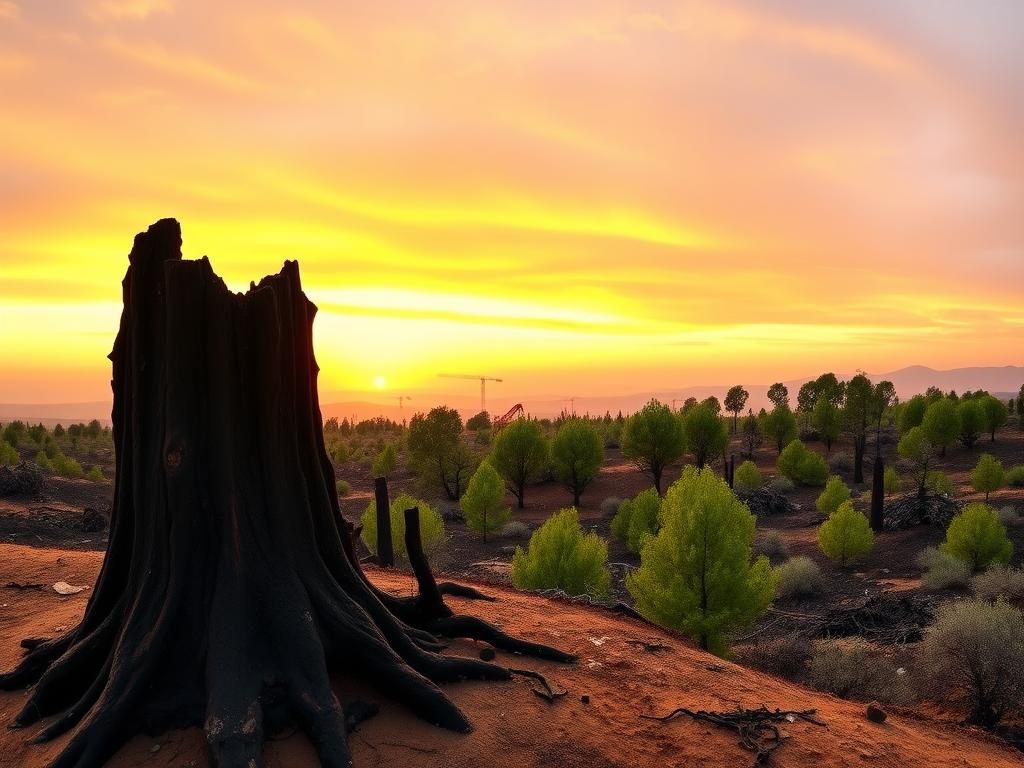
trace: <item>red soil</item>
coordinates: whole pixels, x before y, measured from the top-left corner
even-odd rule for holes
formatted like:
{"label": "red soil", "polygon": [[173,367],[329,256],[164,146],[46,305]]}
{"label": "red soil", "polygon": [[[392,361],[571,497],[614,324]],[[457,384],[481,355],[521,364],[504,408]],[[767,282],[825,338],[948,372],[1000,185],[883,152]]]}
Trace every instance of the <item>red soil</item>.
{"label": "red soil", "polygon": [[[792,709],[815,708],[826,727],[799,722],[783,727],[788,738],[771,760],[777,766],[1009,767],[1022,765],[1020,754],[977,731],[939,723],[909,712],[892,714],[884,725],[866,721],[863,705],[840,700],[709,656],[673,635],[599,609],[551,600],[491,586],[486,588],[501,598],[494,604],[458,601],[460,610],[486,616],[513,633],[578,653],[580,664],[570,667],[498,654],[500,662],[540,670],[569,694],[551,705],[534,696],[525,680],[502,683],[465,683],[445,688],[477,726],[472,735],[451,734],[415,720],[398,704],[365,685],[339,678],[336,689],[342,703],[358,696],[384,705],[379,716],[361,726],[351,739],[356,766],[460,767],[493,765],[602,768],[614,766],[747,766],[753,757],[741,749],[733,733],[684,718],[665,724],[639,719],[641,713],[665,713],[678,706],[725,710],[738,706]],[[10,668],[19,656],[18,642],[26,636],[51,635],[77,622],[89,592],[62,598],[49,588],[56,581],[92,585],[103,554],[0,544],[0,586],[10,582],[43,584],[43,590],[0,588],[0,668]],[[197,729],[134,738],[109,764],[113,766],[204,766],[208,762],[202,733]],[[42,766],[55,756],[67,737],[42,747],[26,743],[29,733],[0,728],[0,766]],[[272,768],[317,765],[312,751],[302,734],[266,742],[266,763]],[[407,594],[412,584],[409,575],[371,571],[371,578],[387,589]],[[24,692],[0,693],[0,727],[12,720],[26,696]],[[671,649],[653,654],[629,643],[630,639],[665,644]],[[472,654],[477,650],[468,642],[457,642],[451,651]]]}

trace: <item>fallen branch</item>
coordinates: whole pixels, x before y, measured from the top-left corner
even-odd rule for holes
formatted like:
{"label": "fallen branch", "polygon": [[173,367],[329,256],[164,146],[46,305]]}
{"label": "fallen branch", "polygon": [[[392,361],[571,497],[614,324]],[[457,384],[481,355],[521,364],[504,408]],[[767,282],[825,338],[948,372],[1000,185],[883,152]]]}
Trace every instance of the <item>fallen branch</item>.
{"label": "fallen branch", "polygon": [[42,590],[45,586],[40,583],[24,583],[10,582],[6,584],[4,588],[22,590]]}
{"label": "fallen branch", "polygon": [[540,673],[532,670],[508,668],[508,673],[533,679],[539,682],[543,689],[531,685],[531,690],[539,697],[551,703],[556,699],[565,696],[568,691],[555,691],[551,686],[547,679]]}

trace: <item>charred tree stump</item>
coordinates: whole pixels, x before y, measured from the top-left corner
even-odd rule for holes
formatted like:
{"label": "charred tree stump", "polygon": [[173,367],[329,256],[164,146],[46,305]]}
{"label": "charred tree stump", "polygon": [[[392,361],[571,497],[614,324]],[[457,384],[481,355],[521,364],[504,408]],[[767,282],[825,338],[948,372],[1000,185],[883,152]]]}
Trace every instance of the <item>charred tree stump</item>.
{"label": "charred tree stump", "polygon": [[885,519],[884,512],[884,459],[879,455],[875,457],[873,468],[871,501],[870,510],[870,521],[872,530],[876,532],[883,532]]}
{"label": "charred tree stump", "polygon": [[324,766],[350,766],[345,713],[331,688],[329,674],[336,671],[365,677],[429,723],[466,732],[470,722],[436,684],[465,679],[509,680],[511,669],[477,659],[441,655],[436,634],[484,639],[511,650],[569,662],[575,658],[554,649],[509,638],[479,618],[454,616],[437,594],[402,600],[376,589],[361,571],[351,539],[352,526],[341,516],[322,431],[311,330],[316,307],[302,293],[296,261],[239,295],[229,291],[206,260],[182,261],[180,225],[166,218],[136,236],[123,286],[124,308],[111,359],[117,473],[108,552],[80,625],[57,638],[33,642],[17,669],[0,676],[0,689],[34,686],[14,724],[23,727],[56,716],[35,738],[42,742],[74,729],[54,768],[95,768],[135,734],[204,724],[213,763],[228,768],[261,766],[263,734],[294,722],[307,733]]}
{"label": "charred tree stump", "polygon": [[377,555],[380,565],[384,567],[390,567],[394,566],[393,545],[390,516],[390,502],[386,477],[377,477],[375,481],[375,498],[377,533]]}

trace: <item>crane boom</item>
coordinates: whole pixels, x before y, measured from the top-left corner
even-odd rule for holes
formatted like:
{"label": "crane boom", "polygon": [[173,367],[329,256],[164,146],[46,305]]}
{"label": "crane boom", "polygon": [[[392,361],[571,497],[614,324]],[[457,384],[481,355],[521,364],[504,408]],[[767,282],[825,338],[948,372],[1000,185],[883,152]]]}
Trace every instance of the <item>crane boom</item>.
{"label": "crane boom", "polygon": [[486,385],[486,381],[503,382],[502,378],[479,375],[455,374],[448,374],[442,373],[437,376],[443,378],[480,380],[480,408],[481,412],[486,411],[485,399]]}

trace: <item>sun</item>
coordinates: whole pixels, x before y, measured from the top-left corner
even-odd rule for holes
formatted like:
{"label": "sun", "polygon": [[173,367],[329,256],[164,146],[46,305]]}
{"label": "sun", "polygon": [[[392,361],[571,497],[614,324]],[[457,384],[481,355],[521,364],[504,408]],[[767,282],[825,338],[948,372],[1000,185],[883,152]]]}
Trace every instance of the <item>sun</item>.
{"label": "sun", "polygon": [[386,388],[387,382],[385,377],[381,375],[378,375],[373,378],[373,384],[374,388],[378,389],[382,389]]}

